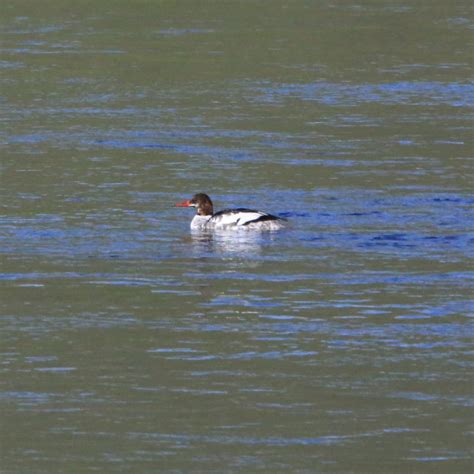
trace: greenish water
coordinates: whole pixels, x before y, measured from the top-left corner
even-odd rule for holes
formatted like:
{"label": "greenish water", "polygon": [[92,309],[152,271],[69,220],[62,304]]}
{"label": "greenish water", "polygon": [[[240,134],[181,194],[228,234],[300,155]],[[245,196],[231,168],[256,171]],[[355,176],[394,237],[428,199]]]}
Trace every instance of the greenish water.
{"label": "greenish water", "polygon": [[[472,473],[472,258],[472,107],[472,7],[470,1],[247,1],[199,2],[141,1],[88,2],[11,0],[0,11],[1,206],[0,211],[0,361],[0,469],[2,473],[129,472]],[[192,211],[173,206],[199,191],[210,193],[217,207],[254,207],[289,218],[289,228],[276,233],[227,232],[205,235],[189,232]]]}

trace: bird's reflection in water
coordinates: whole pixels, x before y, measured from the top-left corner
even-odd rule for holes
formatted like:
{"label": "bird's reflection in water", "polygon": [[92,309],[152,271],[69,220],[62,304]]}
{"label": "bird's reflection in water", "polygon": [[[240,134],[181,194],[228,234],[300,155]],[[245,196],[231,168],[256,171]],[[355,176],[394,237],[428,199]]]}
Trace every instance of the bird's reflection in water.
{"label": "bird's reflection in water", "polygon": [[215,229],[211,231],[207,230],[191,230],[191,239],[194,253],[201,255],[206,254],[216,254],[229,257],[254,257],[261,254],[264,243],[269,241],[272,237],[269,233],[262,234],[258,232],[255,232],[243,229],[239,229],[217,230]]}

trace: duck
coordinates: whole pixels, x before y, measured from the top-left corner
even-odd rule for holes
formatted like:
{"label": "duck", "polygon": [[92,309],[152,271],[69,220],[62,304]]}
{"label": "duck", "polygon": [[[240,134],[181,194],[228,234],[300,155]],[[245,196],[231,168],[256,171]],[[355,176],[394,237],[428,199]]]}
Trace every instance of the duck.
{"label": "duck", "polygon": [[214,207],[211,199],[206,193],[197,193],[190,199],[176,204],[176,207],[192,207],[196,209],[196,214],[193,218],[190,225],[191,229],[231,229],[266,230],[279,230],[285,226],[286,219],[262,211],[244,208],[226,209],[214,213]]}

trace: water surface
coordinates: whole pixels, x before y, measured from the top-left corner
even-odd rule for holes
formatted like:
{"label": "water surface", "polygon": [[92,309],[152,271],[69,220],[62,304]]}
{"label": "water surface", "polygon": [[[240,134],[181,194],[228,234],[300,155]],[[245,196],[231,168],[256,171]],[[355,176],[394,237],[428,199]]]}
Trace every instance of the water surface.
{"label": "water surface", "polygon": [[[472,13],[469,1],[306,2],[123,2],[70,2],[13,0],[1,13],[1,191],[0,282],[2,386],[0,394],[2,467],[5,472],[449,472],[472,473],[472,282],[473,278],[472,195]],[[197,192],[209,192],[217,207],[256,207],[288,218],[289,226],[281,232],[195,234],[188,230],[193,211],[173,206]]]}

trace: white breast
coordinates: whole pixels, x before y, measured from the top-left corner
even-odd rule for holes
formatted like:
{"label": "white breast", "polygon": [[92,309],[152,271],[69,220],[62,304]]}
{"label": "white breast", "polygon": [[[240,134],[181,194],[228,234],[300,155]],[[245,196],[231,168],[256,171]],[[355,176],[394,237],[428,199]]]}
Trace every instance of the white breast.
{"label": "white breast", "polygon": [[205,228],[211,216],[201,216],[196,214],[192,220],[190,225],[191,229],[201,229]]}

